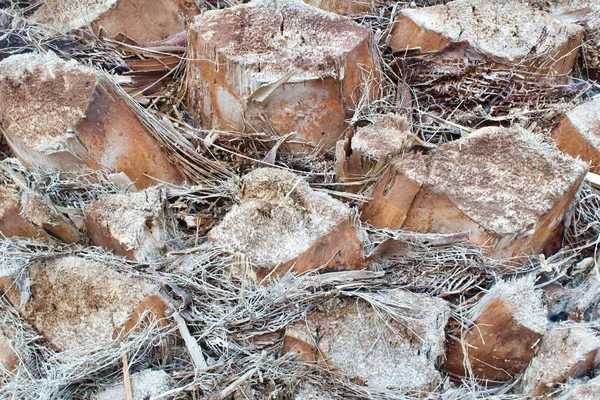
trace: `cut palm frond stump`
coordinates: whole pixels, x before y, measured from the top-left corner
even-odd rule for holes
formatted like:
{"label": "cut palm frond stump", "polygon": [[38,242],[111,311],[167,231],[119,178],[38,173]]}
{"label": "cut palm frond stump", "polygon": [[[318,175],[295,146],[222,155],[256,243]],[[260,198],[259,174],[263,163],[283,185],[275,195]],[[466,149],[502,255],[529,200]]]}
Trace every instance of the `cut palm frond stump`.
{"label": "cut palm frond stump", "polygon": [[246,273],[251,279],[261,282],[268,278],[280,277],[290,270],[299,274],[319,269],[321,272],[360,269],[366,268],[351,209],[347,205],[332,198],[327,194],[314,191],[302,178],[290,172],[271,168],[260,168],[243,177],[243,191],[239,205],[235,205],[219,224],[209,232],[208,237],[214,244],[233,254],[243,255],[247,258]]}
{"label": "cut palm frond stump", "polygon": [[67,243],[74,243],[80,240],[80,233],[66,217],[55,208],[48,197],[30,190],[23,190],[21,197],[21,211],[23,216],[30,222],[37,227],[41,228],[51,235]]}
{"label": "cut palm frond stump", "polygon": [[592,100],[578,106],[566,114],[552,131],[552,137],[556,140],[557,146],[560,150],[574,157],[579,157],[583,160],[591,163],[590,171],[600,175],[600,97],[597,97]]}
{"label": "cut palm frond stump", "polygon": [[435,366],[444,355],[444,330],[450,314],[450,308],[444,300],[396,289],[373,297],[373,302],[357,299],[333,300],[323,306],[324,310],[312,314],[304,321],[297,322],[286,329],[281,353],[297,352],[302,361],[317,362],[338,370],[362,384],[378,390],[397,389],[419,393],[434,390],[441,381],[441,377]]}
{"label": "cut palm frond stump", "polygon": [[524,371],[533,356],[539,340],[547,331],[547,310],[542,301],[542,292],[534,290],[535,277],[530,276],[511,281],[500,281],[485,295],[480,300],[472,313],[473,326],[458,339],[449,339],[444,368],[454,376],[473,377],[495,381],[509,381]]}
{"label": "cut palm frond stump", "polygon": [[48,197],[26,188],[19,189],[0,179],[0,234],[8,238],[31,238],[39,240],[44,240],[54,237],[68,243],[74,243],[80,240],[80,234],[76,227],[61,213],[52,204]]}
{"label": "cut palm frond stump", "polygon": [[149,131],[114,88],[114,83],[94,70],[72,61],[66,62],[50,53],[48,55],[30,54],[12,56],[0,62],[0,115],[3,133],[12,151],[28,168],[48,170],[79,171],[85,169],[104,170],[108,172],[124,172],[141,189],[157,183],[154,178],[164,181],[178,183],[183,181],[182,175],[166,157]]}
{"label": "cut palm frond stump", "polygon": [[17,237],[43,239],[47,237],[47,233],[40,227],[36,226],[31,222],[27,220],[21,212],[20,196],[17,190],[12,188],[0,186],[0,231],[3,236],[8,238]]}
{"label": "cut palm frond stump", "polygon": [[353,193],[358,193],[371,181],[375,179],[387,167],[390,160],[400,155],[421,143],[426,145],[410,132],[410,124],[405,117],[393,114],[375,116],[372,125],[361,127],[351,136],[336,143],[336,179],[341,183],[345,183],[344,190]]}
{"label": "cut palm frond stump", "polygon": [[553,144],[545,142],[543,137],[518,127],[510,128],[482,128],[460,140],[444,144],[426,153],[411,152],[393,161],[371,193],[372,200],[363,207],[361,219],[379,228],[403,229],[427,233],[453,233],[469,231],[469,240],[485,249],[487,255],[493,258],[510,258],[542,253],[552,254],[561,248],[565,223],[572,202],[587,172],[587,165],[558,151]]}
{"label": "cut palm frond stump", "polygon": [[295,131],[295,139],[309,143],[325,150],[332,149],[346,127],[345,121],[351,114],[361,97],[371,92],[377,72],[373,55],[371,31],[347,18],[314,8],[298,0],[255,0],[248,4],[217,11],[211,11],[197,17],[189,32],[189,69],[187,77],[188,99],[196,121],[204,128],[242,132],[246,130],[285,135]]}
{"label": "cut palm frond stump", "polygon": [[28,268],[28,276],[15,278],[5,277],[0,280],[0,289],[25,319],[39,331],[53,348],[60,352],[69,349],[84,349],[91,350],[107,344],[120,335],[126,335],[136,328],[141,318],[164,318],[167,306],[159,294],[159,287],[141,278],[131,277],[112,269],[103,262],[72,256],[32,263]]}
{"label": "cut palm frond stump", "polygon": [[390,44],[395,54],[401,55],[408,50],[419,49],[423,52],[432,52],[441,50],[453,43],[464,41],[477,51],[492,57],[496,61],[511,64],[521,64],[531,66],[535,71],[556,74],[566,74],[572,69],[583,34],[583,28],[579,25],[563,23],[552,15],[517,0],[456,0],[444,5],[415,9],[401,10],[392,28]]}
{"label": "cut palm frond stump", "polygon": [[520,393],[530,396],[542,396],[569,378],[579,378],[591,372],[600,362],[600,337],[596,331],[588,327],[565,323],[556,325],[542,340],[542,344],[526,370],[518,389]]}
{"label": "cut palm frond stump", "polygon": [[200,13],[195,1],[169,0],[45,0],[33,15],[30,20],[51,26],[64,33],[77,29],[84,29],[90,26],[95,35],[104,32],[111,37],[116,37],[120,32],[135,40],[143,42],[159,40],[180,32],[185,29],[187,20]]}
{"label": "cut palm frond stump", "polygon": [[140,192],[108,195],[85,206],[84,212],[87,234],[93,244],[114,252],[115,254],[141,262],[148,262],[157,261],[165,251],[168,238],[165,219],[166,195],[164,187],[152,187]]}
{"label": "cut palm frond stump", "polygon": [[582,46],[582,72],[591,79],[597,80],[600,76],[600,3],[595,0],[562,0],[543,3],[554,16],[565,23],[575,23],[581,25],[584,29],[584,34]]}

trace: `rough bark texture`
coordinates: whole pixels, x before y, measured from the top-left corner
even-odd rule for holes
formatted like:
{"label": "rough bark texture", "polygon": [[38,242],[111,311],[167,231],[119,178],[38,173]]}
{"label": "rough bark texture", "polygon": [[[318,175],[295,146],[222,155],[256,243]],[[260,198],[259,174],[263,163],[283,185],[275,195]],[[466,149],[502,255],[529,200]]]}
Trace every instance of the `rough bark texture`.
{"label": "rough bark texture", "polygon": [[388,114],[383,116],[377,116],[374,120],[372,125],[358,128],[355,134],[348,138],[337,143],[336,148],[336,177],[339,182],[346,184],[345,190],[352,193],[359,193],[369,181],[376,178],[385,168],[391,158],[398,156],[412,147],[419,140],[410,133],[410,126],[407,118],[394,114]]}
{"label": "rough bark texture", "polygon": [[320,267],[325,271],[359,269],[366,267],[356,229],[352,221],[352,214],[349,207],[323,193],[313,191],[302,178],[292,173],[272,168],[260,168],[243,177],[244,186],[240,204],[233,207],[220,224],[209,233],[209,240],[229,252],[247,256],[249,262],[247,272],[251,278],[261,281],[268,276],[273,277],[281,276],[290,270],[299,273],[313,271]]}
{"label": "rough bark texture", "polygon": [[27,167],[76,171],[87,168],[102,169],[112,172],[125,172],[141,189],[156,183],[150,176],[168,182],[182,182],[183,178],[179,172],[167,159],[150,133],[133,112],[112,88],[113,83],[100,76],[92,69],[72,61],[66,62],[51,54],[47,56],[31,54],[12,56],[0,62],[0,112],[3,133],[12,151]]}
{"label": "rough bark texture", "polygon": [[566,324],[558,324],[543,339],[542,344],[526,370],[518,389],[522,393],[529,396],[541,396],[569,378],[579,378],[591,372],[600,362],[600,338],[595,331],[589,328]]}
{"label": "rough bark texture", "polygon": [[0,231],[4,237],[10,238],[15,237],[20,237],[42,239],[48,236],[46,232],[25,219],[21,212],[20,197],[17,190],[5,187],[0,187]]}
{"label": "rough bark texture", "polygon": [[19,309],[20,314],[44,336],[51,346],[60,351],[77,348],[94,349],[111,342],[115,337],[129,333],[144,311],[149,310],[157,318],[163,318],[166,307],[158,295],[158,287],[142,279],[131,277],[113,270],[99,262],[75,257],[67,257],[33,264],[29,267],[28,271],[31,282],[31,296],[21,309],[22,295],[20,287],[9,278],[1,278],[0,289],[14,306]]}
{"label": "rough bark texture", "polygon": [[580,157],[581,159],[590,163],[590,171],[596,173],[600,173],[600,97],[597,97],[592,100],[578,106],[566,114],[559,123],[552,131],[552,136],[556,140],[557,146],[560,150],[574,157]]}
{"label": "rough bark texture", "polygon": [[591,78],[597,80],[600,76],[600,4],[595,0],[555,0],[546,4],[553,15],[564,23],[575,23],[581,25],[584,29],[584,34],[582,47],[583,59],[584,59],[583,72]]}
{"label": "rough bark texture", "polygon": [[424,8],[402,10],[396,20],[391,35],[390,47],[399,54],[408,49],[419,48],[424,52],[439,51],[451,43],[466,41],[477,50],[494,58],[498,61],[528,64],[541,72],[568,73],[572,68],[582,39],[583,29],[576,24],[564,24],[552,15],[541,11],[517,0],[502,1],[498,0],[456,0],[447,4]]}
{"label": "rough bark texture", "polygon": [[401,290],[393,290],[376,299],[382,303],[402,308],[394,320],[383,311],[379,314],[370,304],[363,300],[334,300],[324,305],[324,309],[309,316],[306,321],[300,321],[286,329],[281,353],[298,352],[301,360],[311,362],[318,362],[338,370],[368,386],[382,390],[394,388],[418,392],[426,392],[435,388],[441,378],[435,367],[444,352],[444,330],[449,317],[450,309],[445,301],[421,294],[416,294]]}
{"label": "rough bark texture", "polygon": [[551,254],[560,248],[565,222],[568,217],[570,206],[587,171],[586,165],[565,155],[537,135],[521,129],[483,128],[463,139],[442,145],[437,149],[425,154],[414,152],[397,159],[373,190],[372,199],[363,209],[361,219],[377,227],[400,228],[421,232],[454,233],[470,230],[469,240],[485,248],[490,257],[498,258],[515,257],[542,253]]}
{"label": "rough bark texture", "polygon": [[115,254],[142,262],[158,261],[165,249],[165,243],[168,239],[164,212],[166,205],[165,187],[156,187],[133,193],[109,195],[86,206],[84,212],[87,234],[93,244],[112,250]]}
{"label": "rough bark texture", "polygon": [[472,318],[474,324],[468,332],[463,333],[461,340],[449,339],[444,368],[453,375],[478,378],[496,381],[505,381],[513,379],[526,368],[534,354],[536,344],[546,331],[547,319],[547,308],[542,304],[541,292],[534,290],[534,277],[526,277],[518,280],[498,283],[479,301]]}
{"label": "rough bark texture", "polygon": [[0,186],[0,233],[6,238],[31,238],[41,240],[47,239],[51,236],[67,243],[74,243],[80,240],[80,233],[63,214],[58,212],[47,197],[27,189],[20,193],[17,189],[6,186]]}
{"label": "rough bark texture", "polygon": [[363,94],[364,81],[375,78],[376,70],[371,46],[371,32],[349,19],[311,7],[298,0],[256,0],[248,4],[217,11],[211,11],[197,17],[190,30],[189,41],[191,59],[188,80],[188,93],[191,110],[202,127],[242,132],[246,129],[281,134],[296,132],[296,138],[330,150],[346,128],[345,121]]}
{"label": "rough bark texture", "polygon": [[72,224],[62,213],[58,212],[48,197],[38,193],[26,189],[21,195],[21,213],[27,220],[37,227],[41,228],[51,235],[67,243],[74,243],[79,241],[81,236],[78,230]]}
{"label": "rough bark texture", "polygon": [[160,40],[184,30],[186,25],[186,21],[199,14],[199,10],[194,1],[180,0],[46,0],[32,16],[34,21],[50,25],[64,33],[75,29],[84,29],[89,25],[97,35],[103,31],[111,37],[115,37],[120,33],[126,34],[129,38],[142,42]]}

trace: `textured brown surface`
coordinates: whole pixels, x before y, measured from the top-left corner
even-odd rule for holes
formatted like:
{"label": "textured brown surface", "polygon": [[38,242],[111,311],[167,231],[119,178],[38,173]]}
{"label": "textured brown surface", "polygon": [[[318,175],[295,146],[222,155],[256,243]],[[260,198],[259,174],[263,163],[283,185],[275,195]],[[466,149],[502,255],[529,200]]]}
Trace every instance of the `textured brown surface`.
{"label": "textured brown surface", "polygon": [[400,55],[405,50],[419,47],[424,52],[439,51],[452,42],[466,41],[476,49],[500,61],[530,65],[541,72],[568,73],[573,67],[577,54],[577,49],[581,44],[584,29],[574,24],[564,24],[550,14],[541,11],[516,0],[501,1],[495,0],[457,0],[448,4],[416,9],[401,10],[392,28],[390,45],[394,51]]}
{"label": "textured brown surface", "polygon": [[346,184],[343,190],[353,193],[358,193],[370,182],[376,180],[378,176],[382,174],[387,166],[390,159],[407,151],[415,144],[416,139],[410,132],[410,124],[405,117],[392,113],[374,117],[371,125],[358,128],[355,133],[347,135],[347,139],[336,142],[336,179],[340,182]]}
{"label": "textured brown surface", "polygon": [[243,191],[239,205],[235,205],[219,224],[208,235],[209,241],[231,253],[245,255],[248,259],[247,274],[260,282],[266,277],[279,277],[289,270],[299,273],[311,271],[323,266],[320,272],[367,268],[362,253],[362,246],[357,237],[357,229],[352,222],[352,212],[348,206],[332,198],[326,194],[314,191],[302,178],[290,172],[271,168],[260,168],[243,177]]}
{"label": "textured brown surface", "polygon": [[[6,378],[4,371],[7,371],[9,375],[11,371],[18,367],[20,363],[17,355],[12,348],[11,343],[4,335],[0,334],[0,379]],[[0,382],[0,388],[2,385],[1,380]]]}
{"label": "textured brown surface", "polygon": [[527,369],[517,389],[522,394],[532,396],[542,396],[569,378],[579,378],[590,373],[600,363],[600,337],[597,332],[585,326],[569,325],[565,323],[557,325],[542,339],[542,344]]}
{"label": "textured brown surface", "polygon": [[10,381],[12,373],[21,363],[20,357],[22,357],[21,351],[25,345],[22,335],[17,326],[13,323],[14,318],[7,309],[0,310],[0,387],[2,387],[2,383]]}
{"label": "textured brown surface", "polygon": [[95,245],[111,251],[116,255],[134,260],[135,260],[134,249],[131,249],[121,242],[110,233],[110,227],[102,221],[102,217],[101,210],[97,215],[92,211],[87,211],[85,217],[86,233],[91,242]]}
{"label": "textured brown surface", "polygon": [[568,117],[565,116],[553,130],[552,135],[556,142],[559,149],[564,152],[574,157],[580,157],[582,160],[590,162],[590,171],[597,174],[600,173],[600,151],[592,145],[579,134],[572,124]]}
{"label": "textured brown surface", "polygon": [[142,262],[158,261],[165,249],[165,243],[168,239],[165,227],[165,218],[164,214],[165,202],[164,188],[154,187],[139,192],[108,195],[85,206],[84,215],[88,236],[93,244],[114,252],[118,255]]}
{"label": "textured brown surface", "polygon": [[116,172],[124,172],[135,183],[138,188],[145,188],[158,183],[153,177],[162,181],[178,183],[183,180],[178,170],[169,162],[147,130],[122,99],[107,91],[105,87],[98,85],[91,102],[86,112],[86,118],[81,120],[75,129],[79,134],[80,139],[94,159]]}
{"label": "textured brown surface", "polygon": [[[473,375],[478,378],[499,381],[505,381],[513,379],[525,369],[534,354],[534,345],[543,335],[520,325],[514,319],[510,311],[501,299],[494,299],[484,312],[475,322],[475,327],[463,338],[468,354],[468,358]],[[464,363],[464,354],[460,342],[456,340],[449,340],[446,355],[447,359],[443,367],[453,375],[462,376],[468,376]]]}
{"label": "textured brown surface", "polygon": [[124,33],[130,38],[140,42],[160,40],[184,30],[186,26],[186,21],[199,14],[199,10],[194,0],[86,0],[82,1],[70,0],[50,0],[44,2],[32,17],[33,19],[50,25],[65,32],[71,29],[84,28],[89,23],[95,33],[99,33],[101,29],[111,37],[115,37],[120,33]]}
{"label": "textured brown surface", "polygon": [[0,187],[0,231],[6,238],[17,237],[34,238],[41,239],[47,237],[47,234],[39,227],[37,227],[25,219],[21,214],[20,198],[16,191],[4,187]]}
{"label": "textured brown surface", "polygon": [[444,368],[454,376],[498,381],[510,381],[524,371],[539,346],[540,338],[545,335],[548,327],[548,310],[543,300],[543,292],[535,289],[536,279],[535,275],[528,275],[518,278],[498,281],[463,316],[473,324],[464,325],[459,338],[449,337]]}
{"label": "textured brown surface", "polygon": [[377,227],[403,228],[420,232],[452,233],[470,230],[469,241],[486,248],[489,256],[497,258],[514,257],[544,252],[549,255],[559,249],[564,228],[563,224],[570,205],[586,173],[586,165],[561,153],[549,143],[544,143],[542,137],[520,129],[485,128],[471,134],[465,139],[446,144],[426,154],[412,152],[398,159],[373,190],[371,201],[363,207],[361,218]]}
{"label": "textured brown surface", "polygon": [[[125,327],[126,331],[130,330],[139,319],[139,315],[147,307],[155,311],[155,315],[160,318],[164,316],[163,309],[157,305],[158,288],[144,280],[120,273],[98,262],[75,257],[66,257],[33,264],[29,268],[29,274],[32,282],[30,299],[24,307],[19,310],[20,314],[42,334],[52,347],[59,351],[78,348],[92,349],[107,344]],[[17,309],[21,302],[21,293],[17,285],[7,277],[0,279],[0,289]]]}
{"label": "textured brown surface", "polygon": [[125,337],[133,332],[141,331],[144,320],[140,320],[143,316],[146,320],[156,320],[159,326],[166,326],[169,322],[164,318],[166,318],[169,307],[162,296],[158,295],[153,295],[142,300],[134,309],[129,319],[121,326],[115,328],[113,335],[113,339],[120,337]]}
{"label": "textured brown surface", "polygon": [[391,290],[376,299],[384,304],[399,306],[393,318],[381,310],[376,310],[364,300],[348,299],[340,300],[336,299],[324,304],[323,309],[309,315],[307,319],[291,325],[286,329],[281,353],[285,354],[293,352],[298,353],[301,360],[308,362],[317,362],[337,370],[364,385],[381,390],[392,388],[417,392],[426,392],[434,389],[439,382],[440,376],[434,367],[444,353],[444,329],[448,319],[450,309],[445,301],[422,294],[416,294],[401,290]]}
{"label": "textured brown surface", "polygon": [[362,246],[356,235],[356,228],[350,220],[345,220],[326,234],[317,239],[309,248],[295,258],[282,265],[278,266],[276,270],[265,268],[258,268],[254,269],[257,278],[260,282],[269,275],[273,278],[282,276],[289,271],[300,274],[313,271],[317,268],[322,267],[318,272],[327,272],[351,270],[367,268],[367,264],[364,260],[362,253]]}
{"label": "textured brown surface", "polygon": [[67,243],[74,243],[80,240],[80,235],[78,231],[63,214],[58,212],[47,197],[29,190],[24,190],[20,193],[14,188],[0,186],[0,233],[8,238],[17,237],[40,239],[47,239],[51,236]]}
{"label": "textured brown surface", "polygon": [[58,212],[48,197],[41,194],[26,190],[21,194],[21,213],[28,221],[41,228],[56,238],[67,243],[75,243],[79,241],[81,236],[78,230],[72,224],[62,213]]}
{"label": "textured brown surface", "polygon": [[332,12],[344,15],[363,14],[372,10],[373,0],[302,0],[306,3],[312,6],[317,7],[326,11]]}
{"label": "textured brown surface", "polygon": [[397,229],[403,226],[415,197],[420,189],[420,185],[401,172],[396,172],[393,167],[389,167],[371,193],[372,200],[364,206],[362,210],[361,219],[378,228],[386,228]]}
{"label": "textured brown surface", "polygon": [[120,0],[117,5],[93,23],[93,27],[97,30],[101,27],[111,36],[115,36],[119,33],[125,33],[128,37],[141,42],[153,41],[162,39],[185,30],[188,21],[201,12],[193,0]]}
{"label": "textured brown surface", "polygon": [[[183,178],[179,172],[167,159],[148,131],[133,112],[112,88],[112,83],[100,78],[93,70],[73,62],[65,62],[54,56],[24,55],[9,57],[0,64],[0,115],[5,136],[14,154],[28,167],[72,171],[78,171],[86,168],[103,169],[109,172],[125,172],[141,189],[157,183],[152,177],[169,182],[182,182]],[[37,113],[31,115],[31,109],[36,109]]]}
{"label": "textured brown surface", "polygon": [[566,114],[552,131],[552,137],[556,140],[557,146],[560,150],[574,157],[579,157],[583,160],[591,164],[590,171],[597,174],[600,173],[600,99],[598,97],[577,107]]}
{"label": "textured brown surface", "polygon": [[[223,129],[241,132],[246,129],[284,134],[296,132],[296,138],[331,150],[345,128],[344,122],[362,94],[363,79],[376,74],[372,52],[370,31],[346,18],[311,7],[298,0],[281,0],[275,10],[273,1],[259,0],[249,4],[206,13],[196,19],[190,30],[189,41],[191,56],[188,92],[191,109],[196,119],[205,128]],[[260,87],[274,83],[287,75],[289,79],[278,86],[263,101],[256,101],[256,92]]]}

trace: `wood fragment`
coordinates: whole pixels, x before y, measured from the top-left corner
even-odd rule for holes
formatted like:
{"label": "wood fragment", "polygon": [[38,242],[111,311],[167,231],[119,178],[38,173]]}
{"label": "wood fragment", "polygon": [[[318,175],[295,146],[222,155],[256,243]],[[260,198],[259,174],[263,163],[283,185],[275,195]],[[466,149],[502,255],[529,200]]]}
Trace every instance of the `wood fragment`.
{"label": "wood fragment", "polygon": [[239,205],[235,205],[225,216],[220,223],[209,232],[208,240],[219,248],[228,253],[236,255],[243,254],[248,257],[248,262],[241,265],[235,265],[235,269],[250,280],[266,284],[290,271],[299,274],[316,271],[325,272],[364,269],[366,265],[362,252],[357,229],[352,220],[352,211],[347,205],[311,188],[303,178],[290,172],[272,168],[258,168],[242,178],[243,192]]}
{"label": "wood fragment", "polygon": [[524,371],[533,356],[537,344],[546,331],[547,310],[543,305],[540,291],[535,291],[533,277],[526,277],[517,280],[497,283],[476,305],[473,326],[467,331],[462,333],[460,340],[450,338],[447,342],[446,360],[443,367],[454,376],[469,377],[494,381],[509,381]]}
{"label": "wood fragment", "polygon": [[586,175],[586,179],[592,186],[593,187],[597,189],[600,189],[600,175],[590,172]]}
{"label": "wood fragment", "polygon": [[133,394],[131,384],[129,369],[127,357],[127,354],[125,350],[126,346],[122,341],[121,343],[121,349],[123,350],[122,361],[123,367],[122,367],[124,383],[125,391],[127,400],[133,400]]}
{"label": "wood fragment", "polygon": [[[3,134],[15,156],[28,168],[74,172],[91,169],[109,172],[124,172],[140,189],[157,184],[153,178],[172,183],[183,183],[183,176],[164,152],[165,148],[155,138],[155,130],[148,124],[147,117],[137,112],[139,107],[112,79],[110,75],[80,64],[73,60],[67,62],[50,53],[48,55],[26,54],[12,56],[0,62],[0,117],[3,121]],[[22,117],[31,113],[31,109],[37,109],[37,118]],[[19,82],[26,70],[29,77],[26,82]]]}
{"label": "wood fragment", "polygon": [[242,383],[248,379],[256,372],[256,368],[251,368],[245,373],[241,376],[220,392],[220,396],[219,397],[220,399],[224,399],[228,396],[232,394]]}
{"label": "wood fragment", "polygon": [[[202,14],[196,18],[189,31],[189,71],[187,83],[187,92],[191,114],[198,124],[207,129],[219,129],[240,132],[251,131],[282,135],[295,132],[299,142],[284,145],[293,151],[331,150],[347,126],[345,121],[358,105],[363,97],[371,97],[375,92],[375,78],[379,73],[375,63],[371,42],[372,32],[347,18],[324,12],[299,1],[274,2],[259,1]],[[255,41],[258,36],[264,40]],[[245,28],[239,29],[241,23]]]}
{"label": "wood fragment", "polygon": [[196,369],[205,370],[209,367],[206,362],[201,349],[196,340],[192,336],[189,331],[185,321],[177,311],[172,316],[177,324],[179,332],[184,340],[189,353],[194,365]]}
{"label": "wood fragment", "polygon": [[[440,145],[437,149],[426,152],[410,152],[394,159],[371,193],[372,200],[362,208],[361,219],[378,228],[403,229],[426,233],[455,233],[469,231],[469,241],[484,248],[488,256],[495,259],[510,258],[515,262],[525,261],[525,256],[543,253],[548,256],[561,249],[565,220],[587,170],[587,165],[561,152],[551,143],[542,141],[538,134],[517,127],[509,128],[488,127],[477,130],[462,139]],[[522,169],[528,169],[529,174],[523,178]],[[545,182],[544,190],[540,190],[539,182]]]}

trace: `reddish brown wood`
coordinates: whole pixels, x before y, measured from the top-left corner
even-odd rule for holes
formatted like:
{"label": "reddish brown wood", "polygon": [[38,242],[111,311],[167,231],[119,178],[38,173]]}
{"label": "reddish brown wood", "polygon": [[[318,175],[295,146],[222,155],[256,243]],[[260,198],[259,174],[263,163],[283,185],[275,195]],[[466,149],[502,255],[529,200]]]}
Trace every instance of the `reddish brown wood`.
{"label": "reddish brown wood", "polygon": [[373,55],[370,31],[346,18],[322,11],[296,0],[283,3],[261,1],[206,13],[196,19],[189,32],[190,68],[187,83],[190,108],[196,119],[204,128],[241,132],[245,130],[274,133],[281,135],[296,132],[295,139],[310,143],[305,146],[291,146],[294,150],[332,149],[346,127],[345,119],[349,117],[361,97],[373,91],[373,80],[378,74]]}
{"label": "reddish brown wood", "polygon": [[475,325],[463,337],[467,354],[466,360],[460,341],[454,339],[449,341],[446,355],[447,359],[443,366],[447,371],[456,376],[469,376],[469,370],[465,368],[465,362],[468,363],[474,376],[478,378],[496,381],[505,381],[512,380],[526,368],[534,353],[534,346],[543,335],[519,324],[513,317],[510,310],[501,299],[494,299],[479,318],[475,321]]}
{"label": "reddish brown wood", "polygon": [[[564,219],[587,171],[584,164],[560,153],[555,147],[541,142],[534,134],[519,129],[485,128],[471,134],[463,140],[445,144],[427,153],[410,152],[396,159],[371,192],[372,200],[362,208],[361,220],[380,228],[404,229],[430,233],[453,233],[469,231],[469,241],[485,248],[488,255],[494,258],[519,257],[530,254],[552,254],[560,248],[564,227]],[[548,190],[541,191],[537,182],[546,182]],[[524,215],[528,215],[528,226],[524,225]]]}
{"label": "reddish brown wood", "polygon": [[[26,166],[31,168],[54,169],[77,172],[85,168],[100,169],[110,172],[124,172],[140,189],[156,184],[158,180],[181,184],[183,178],[180,172],[165,156],[151,133],[120,96],[113,83],[97,74],[93,69],[71,62],[62,61],[55,56],[31,55],[20,55],[7,58],[0,65],[0,116],[3,121],[4,134],[13,152]],[[36,115],[28,116],[32,108],[37,110]]]}

